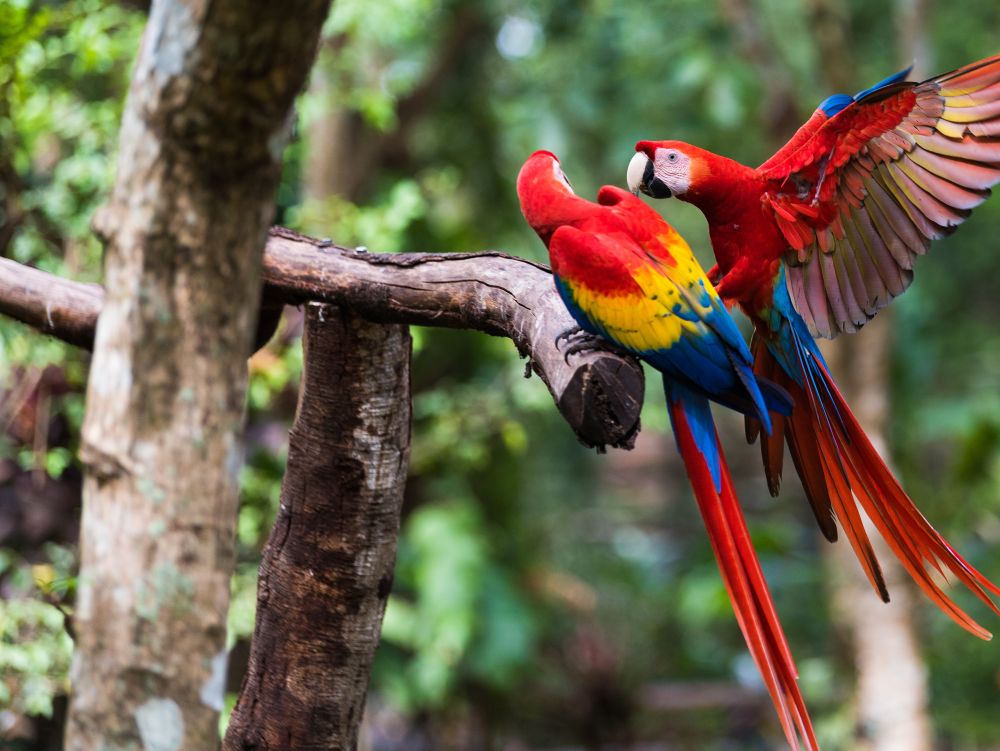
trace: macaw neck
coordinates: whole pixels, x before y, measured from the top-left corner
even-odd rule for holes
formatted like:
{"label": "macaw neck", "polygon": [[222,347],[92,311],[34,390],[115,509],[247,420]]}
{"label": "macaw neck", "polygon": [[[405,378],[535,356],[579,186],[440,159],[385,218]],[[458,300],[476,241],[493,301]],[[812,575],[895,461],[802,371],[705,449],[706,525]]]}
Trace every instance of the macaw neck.
{"label": "macaw neck", "polygon": [[714,253],[721,273],[726,276],[743,261],[743,265],[749,262],[749,257],[758,253],[757,245],[774,233],[773,227],[769,227],[762,209],[761,197],[765,187],[764,181],[756,170],[726,158],[712,155],[704,171],[681,198],[700,208],[707,220]]}
{"label": "macaw neck", "polygon": [[572,194],[560,189],[554,188],[548,190],[540,191],[531,207],[526,207],[526,219],[547,246],[552,235],[560,226],[573,223],[584,218],[590,213],[592,206],[587,202]]}
{"label": "macaw neck", "polygon": [[688,191],[679,198],[693,204],[703,211],[710,225],[719,225],[739,221],[751,203],[759,203],[759,197],[763,188],[763,182],[756,170],[722,156],[712,154],[704,159],[704,170],[692,183]]}

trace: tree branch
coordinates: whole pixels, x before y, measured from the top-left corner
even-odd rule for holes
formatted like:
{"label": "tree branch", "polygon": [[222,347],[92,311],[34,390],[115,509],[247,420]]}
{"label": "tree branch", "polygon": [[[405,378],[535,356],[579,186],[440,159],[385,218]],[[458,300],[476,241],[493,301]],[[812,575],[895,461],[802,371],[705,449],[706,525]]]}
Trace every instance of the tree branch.
{"label": "tree branch", "polygon": [[96,322],[104,301],[104,291],[101,286],[68,280],[5,258],[0,258],[0,312],[66,342],[88,350],[92,349]]}
{"label": "tree branch", "polygon": [[[472,329],[510,338],[548,387],[561,412],[581,441],[590,446],[630,447],[638,428],[644,385],[641,367],[631,358],[604,351],[571,355],[568,362],[554,339],[574,324],[554,289],[549,271],[543,266],[498,252],[442,254],[419,253],[381,254],[341,247],[280,228],[272,228],[264,254],[263,271],[265,305],[319,301],[341,305],[372,321]],[[93,328],[104,300],[100,286],[69,281],[0,257],[0,312],[73,344],[89,348],[93,340]]]}

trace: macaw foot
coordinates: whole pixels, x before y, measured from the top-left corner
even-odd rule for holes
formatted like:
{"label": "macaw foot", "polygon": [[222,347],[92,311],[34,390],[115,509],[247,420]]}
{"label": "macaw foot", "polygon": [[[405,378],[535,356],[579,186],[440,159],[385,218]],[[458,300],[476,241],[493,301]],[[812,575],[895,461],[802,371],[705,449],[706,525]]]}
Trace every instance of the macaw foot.
{"label": "macaw foot", "polygon": [[554,343],[558,349],[559,342],[563,340],[568,340],[585,333],[579,325],[575,324],[560,332],[555,338]]}
{"label": "macaw foot", "polygon": [[581,331],[580,335],[576,335],[563,352],[564,356],[564,361],[568,364],[569,355],[580,354],[584,354],[594,352],[607,352],[616,354],[620,354],[620,349],[602,337],[594,335]]}

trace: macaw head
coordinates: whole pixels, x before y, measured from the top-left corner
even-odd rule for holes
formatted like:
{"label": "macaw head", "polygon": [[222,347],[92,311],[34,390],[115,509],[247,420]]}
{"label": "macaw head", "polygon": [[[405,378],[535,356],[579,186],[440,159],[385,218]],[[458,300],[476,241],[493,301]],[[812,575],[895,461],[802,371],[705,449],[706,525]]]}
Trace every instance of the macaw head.
{"label": "macaw head", "polygon": [[636,144],[636,153],[627,167],[627,182],[629,190],[638,195],[640,191],[654,198],[667,198],[674,196],[683,199],[696,184],[701,177],[707,174],[707,152],[685,143],[677,141],[641,141]]}
{"label": "macaw head", "polygon": [[522,166],[517,178],[517,191],[522,212],[529,225],[545,240],[557,224],[561,222],[565,213],[565,198],[575,198],[575,194],[556,156],[550,152],[541,150],[533,153]]}

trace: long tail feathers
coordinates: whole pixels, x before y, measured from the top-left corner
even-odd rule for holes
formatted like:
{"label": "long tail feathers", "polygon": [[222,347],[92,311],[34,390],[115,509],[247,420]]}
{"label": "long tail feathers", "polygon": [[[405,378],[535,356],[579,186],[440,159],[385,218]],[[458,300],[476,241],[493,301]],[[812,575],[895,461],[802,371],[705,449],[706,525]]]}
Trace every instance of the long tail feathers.
{"label": "long tail feathers", "polygon": [[714,428],[710,425],[721,471],[717,484],[704,453],[704,442],[695,438],[705,432],[705,426],[696,424],[708,414],[706,402],[703,409],[685,409],[686,400],[672,399],[668,396],[670,414],[679,450],[683,459],[728,593],[745,640],[763,678],[776,709],[782,727],[792,749],[798,751],[800,744],[810,751],[818,751],[818,745],[811,722],[797,683],[797,671],[754,550]]}
{"label": "long tail feathers", "polygon": [[[1000,596],[1000,589],[972,566],[937,532],[907,496],[860,426],[838,389],[824,362],[804,347],[798,347],[797,360],[806,376],[801,386],[785,373],[768,350],[759,340],[754,345],[755,369],[766,373],[792,394],[796,406],[783,427],[792,456],[815,514],[826,537],[832,541],[837,537],[833,516],[839,520],[872,586],[885,602],[889,598],[882,573],[861,520],[859,508],[864,510],[901,564],[932,602],[969,632],[985,640],[992,635],[953,602],[928,570],[927,563],[943,578],[948,571],[1000,617],[1000,608],[991,596]],[[772,492],[780,482],[780,462],[775,463],[774,456],[782,447],[773,443],[777,430],[761,445],[765,468]],[[748,422],[747,438],[754,439],[760,428]],[[779,477],[771,476],[776,466]]]}

